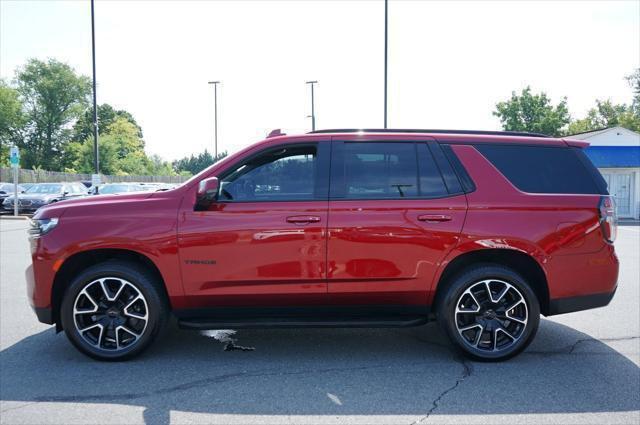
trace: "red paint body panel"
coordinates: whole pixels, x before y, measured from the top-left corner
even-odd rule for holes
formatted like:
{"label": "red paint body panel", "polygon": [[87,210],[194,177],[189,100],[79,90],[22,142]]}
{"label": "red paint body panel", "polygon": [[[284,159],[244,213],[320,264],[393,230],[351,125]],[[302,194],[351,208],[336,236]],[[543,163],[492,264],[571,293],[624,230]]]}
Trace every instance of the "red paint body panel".
{"label": "red paint body panel", "polygon": [[172,307],[181,309],[184,305],[183,291],[179,265],[176,235],[177,227],[177,209],[181,198],[176,196],[175,191],[126,195],[104,196],[97,201],[91,198],[62,202],[38,211],[34,218],[46,217],[60,217],[61,226],[44,237],[32,240],[32,249],[33,270],[37,286],[33,305],[46,308],[51,302],[51,290],[55,276],[54,263],[65,261],[74,254],[100,249],[121,249],[135,252],[145,256],[153,262],[163,276]]}
{"label": "red paint body panel", "polygon": [[[40,209],[34,218],[60,217],[58,226],[48,234],[32,241],[32,265],[27,271],[27,289],[33,307],[50,308],[52,304],[52,286],[58,269],[73,255],[94,250],[109,249],[128,250],[147,257],[159,270],[174,309],[239,306],[381,305],[427,306],[432,303],[439,279],[448,264],[460,256],[477,250],[510,249],[530,255],[544,271],[551,299],[612,292],[615,288],[619,266],[612,245],[605,243],[599,222],[599,195],[560,195],[530,194],[519,191],[469,143],[507,143],[552,146],[577,145],[561,139],[503,136],[439,134],[338,133],[272,137],[249,147],[212,166],[174,190],[145,194],[105,196],[63,202]],[[239,161],[262,150],[284,144],[307,142],[331,143],[331,137],[344,141],[357,140],[412,141],[436,140],[451,146],[477,187],[472,193],[436,199],[227,203],[216,203],[206,211],[194,211],[197,184],[204,178],[220,175]],[[300,223],[300,216],[314,219]]]}
{"label": "red paint body panel", "polygon": [[[190,307],[233,306],[326,304],[326,240],[327,202],[306,202],[246,203],[216,203],[207,211],[194,212],[191,201],[184,203],[179,216],[179,243],[185,292]],[[314,223],[289,223],[287,217],[313,216],[319,220]],[[194,261],[215,261],[215,264],[191,263]]]}
{"label": "red paint body panel", "polygon": [[[351,305],[370,304],[413,305],[427,305],[430,294],[430,282],[441,261],[458,242],[467,209],[465,195],[437,199],[397,201],[391,200],[330,201],[328,256],[329,270],[328,278],[331,303]],[[427,215],[449,215],[452,220],[444,222],[419,222],[418,216]]]}
{"label": "red paint body panel", "polygon": [[[454,150],[477,186],[475,192],[467,194],[469,206],[461,243],[448,257],[446,264],[457,256],[474,250],[498,248],[519,250],[535,258],[546,274],[550,299],[579,295],[609,292],[614,291],[617,281],[618,264],[612,246],[605,243],[600,226],[598,208],[600,195],[576,195],[530,194],[519,191],[487,160],[473,146],[453,146]],[[559,264],[564,264],[565,270],[573,270],[577,273],[565,273]]]}

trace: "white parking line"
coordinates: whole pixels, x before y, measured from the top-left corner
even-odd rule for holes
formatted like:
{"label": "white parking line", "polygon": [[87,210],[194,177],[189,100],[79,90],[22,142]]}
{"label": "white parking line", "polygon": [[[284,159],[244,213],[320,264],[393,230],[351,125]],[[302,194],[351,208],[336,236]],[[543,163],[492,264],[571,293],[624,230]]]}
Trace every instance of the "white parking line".
{"label": "white parking line", "polygon": [[635,233],[640,233],[640,227],[636,226],[619,226],[618,229],[621,230],[629,231]]}

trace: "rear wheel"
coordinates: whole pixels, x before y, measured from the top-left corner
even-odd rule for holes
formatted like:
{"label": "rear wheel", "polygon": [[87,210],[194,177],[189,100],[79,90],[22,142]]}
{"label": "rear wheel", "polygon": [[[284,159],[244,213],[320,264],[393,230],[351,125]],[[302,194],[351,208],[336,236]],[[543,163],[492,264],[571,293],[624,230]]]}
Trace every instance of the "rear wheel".
{"label": "rear wheel", "polygon": [[496,361],[505,360],[514,356],[526,348],[533,339],[538,328],[540,311],[537,297],[525,279],[511,269],[502,266],[488,265],[480,265],[467,270],[453,279],[437,302],[438,322],[454,344],[466,355],[474,359],[484,361]]}
{"label": "rear wheel", "polygon": [[124,360],[139,354],[150,345],[164,326],[168,315],[168,309],[166,301],[158,287],[161,282],[154,282],[154,277],[148,271],[134,263],[122,261],[111,261],[88,268],[75,278],[65,293],[62,304],[60,315],[66,335],[81,352],[99,360]]}

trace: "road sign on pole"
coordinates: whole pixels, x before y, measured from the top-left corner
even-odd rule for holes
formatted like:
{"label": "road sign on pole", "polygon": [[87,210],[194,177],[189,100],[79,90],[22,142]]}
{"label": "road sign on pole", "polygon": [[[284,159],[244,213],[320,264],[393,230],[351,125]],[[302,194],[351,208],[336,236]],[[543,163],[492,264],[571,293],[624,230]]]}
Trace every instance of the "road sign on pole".
{"label": "road sign on pole", "polygon": [[10,163],[13,168],[19,168],[20,155],[19,150],[17,146],[14,145],[10,147]]}
{"label": "road sign on pole", "polygon": [[19,150],[17,146],[14,145],[10,147],[10,163],[13,170],[14,190],[14,216],[18,216],[18,180],[19,170],[20,154]]}

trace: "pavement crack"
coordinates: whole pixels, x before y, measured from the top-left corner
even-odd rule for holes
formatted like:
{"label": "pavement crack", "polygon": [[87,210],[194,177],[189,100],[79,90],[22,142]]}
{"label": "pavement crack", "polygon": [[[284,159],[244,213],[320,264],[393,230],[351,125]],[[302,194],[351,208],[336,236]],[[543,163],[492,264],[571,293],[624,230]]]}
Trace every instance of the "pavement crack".
{"label": "pavement crack", "polygon": [[67,395],[63,396],[41,396],[33,398],[34,402],[80,402],[103,401],[132,400],[161,395],[198,388],[205,387],[212,384],[216,384],[239,378],[252,378],[270,376],[284,376],[312,374],[338,372],[347,370],[351,371],[356,370],[365,370],[379,368],[385,368],[389,365],[376,365],[372,366],[364,366],[356,368],[331,368],[290,372],[243,372],[220,375],[212,377],[200,379],[169,387],[162,388],[152,391],[129,393]]}
{"label": "pavement crack", "polygon": [[640,339],[640,336],[624,336],[626,337],[602,338],[584,338],[576,340],[573,344],[563,347],[559,349],[546,351],[525,351],[523,354],[548,356],[557,355],[586,354],[589,353],[576,353],[575,351],[579,345],[586,343],[610,342],[629,341]]}
{"label": "pavement crack", "polygon": [[458,388],[460,384],[473,374],[473,368],[472,364],[462,357],[459,357],[455,360],[463,366],[463,371],[461,376],[457,378],[454,384],[443,391],[432,401],[432,406],[423,417],[411,423],[410,425],[417,425],[423,423],[429,419],[429,418],[439,406],[441,401],[444,397]]}
{"label": "pavement crack", "polygon": [[4,409],[0,410],[0,413],[4,413],[7,412],[21,409],[37,403],[37,401],[33,401],[31,402],[24,403],[22,404],[17,406],[11,407]]}

